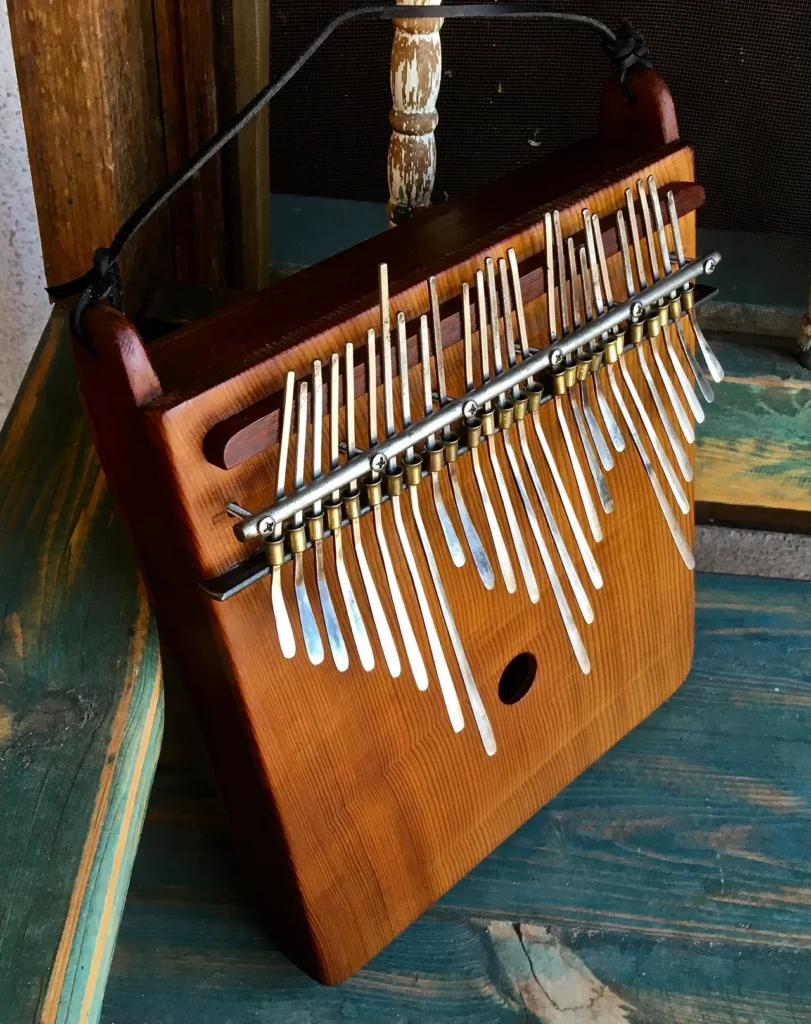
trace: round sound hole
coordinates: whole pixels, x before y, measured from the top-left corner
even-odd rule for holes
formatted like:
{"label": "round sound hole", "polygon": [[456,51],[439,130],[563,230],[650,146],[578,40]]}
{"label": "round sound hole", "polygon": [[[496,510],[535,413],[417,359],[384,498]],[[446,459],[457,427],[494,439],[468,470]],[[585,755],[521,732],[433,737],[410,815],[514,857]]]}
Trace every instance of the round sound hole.
{"label": "round sound hole", "polygon": [[529,691],[535,679],[537,670],[537,660],[534,655],[528,652],[522,652],[514,657],[507,665],[503,671],[499,682],[498,691],[499,697],[504,704],[510,705],[519,702]]}

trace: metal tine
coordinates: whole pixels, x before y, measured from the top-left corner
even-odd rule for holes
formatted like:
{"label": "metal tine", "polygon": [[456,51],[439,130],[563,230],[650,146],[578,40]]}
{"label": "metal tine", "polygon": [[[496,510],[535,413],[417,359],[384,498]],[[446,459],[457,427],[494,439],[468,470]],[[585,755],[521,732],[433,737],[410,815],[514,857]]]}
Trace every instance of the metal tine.
{"label": "metal tine", "polygon": [[[540,410],[530,411],[530,419],[534,426],[537,437],[582,558],[590,579],[596,589],[601,589],[603,582],[600,571],[576,514],[540,420]],[[528,336],[524,312],[519,271],[515,250],[510,248],[507,253],[511,276],[516,308],[516,315],[522,359],[526,359],[529,354]],[[526,391],[542,394],[542,389],[531,376],[527,382]],[[572,306],[573,316],[579,317],[577,310],[577,298],[573,288],[572,297]],[[562,240],[558,255],[562,250]]]}
{"label": "metal tine", "polygon": [[[681,389],[694,417],[698,422],[702,422],[704,418],[704,412],[696,395],[673,345],[669,332],[664,331],[666,349]],[[644,268],[644,260],[633,201],[633,194],[629,188],[626,192],[626,204],[630,222],[638,272],[641,288],[644,289],[647,285]],[[647,197],[643,199],[644,187],[640,195],[640,202],[646,229],[651,217],[644,218],[647,210]],[[637,187],[641,185],[641,180]]]}
{"label": "metal tine", "polygon": [[[661,357],[655,337],[651,337],[650,342],[652,354],[682,432],[688,442],[692,444],[695,440],[695,434],[692,423],[676,391],[673,383]],[[624,214],[622,210],[618,210],[616,216],[616,226],[624,272],[627,298],[632,297],[635,293],[633,273]]]}
{"label": "metal tine", "polygon": [[[280,646],[284,657],[288,659],[293,658],[296,652],[296,642],[282,591],[281,578],[282,565],[272,565],[271,570],[271,604]],[[287,373],[285,381],[279,454],[275,495],[277,502],[284,496],[292,423],[295,386],[295,374],[292,370]],[[282,539],[282,525],[276,524],[271,538],[278,544]]]}
{"label": "metal tine", "polygon": [[[529,598],[533,604],[539,603],[540,595],[536,579],[505,479],[498,454],[495,433],[495,416],[491,402],[487,402],[482,413],[482,433],[486,438],[489,455],[498,493],[501,499],[513,544]],[[480,368],[482,383],[490,380],[489,361],[487,304],[485,292],[484,274],[480,269],[476,274],[479,329]]]}
{"label": "metal tine", "polygon": [[[360,502],[357,481],[353,479],[344,497],[344,504],[351,525],[356,556],[364,588],[389,673],[394,679],[401,675],[401,664],[397,648],[372,574],[369,567],[363,544],[359,514]],[[345,347],[345,370],[344,375],[347,455],[350,459],[355,452],[354,345],[348,342]],[[374,344],[374,331],[370,328],[367,334],[367,343],[370,335]]]}
{"label": "metal tine", "polygon": [[[441,576],[421,513],[417,486],[409,486],[409,491],[413,516],[436,595],[480,737],[486,752],[492,756],[496,751],[495,737],[485,708],[471,671],[442,581]],[[420,320],[420,355],[423,371],[424,400],[427,406],[431,401],[430,371],[426,373],[430,366],[430,346],[427,317],[422,316]]]}
{"label": "metal tine", "polygon": [[[464,718],[452,677],[437,630],[405,525],[400,497],[404,469],[392,461],[388,469],[389,480],[397,485],[389,488],[395,525],[416,596],[446,709],[454,731],[459,733],[464,727]],[[401,312],[397,313],[397,347],[403,429],[407,429],[411,424],[405,315]],[[394,402],[387,396],[386,403],[386,428],[388,437],[394,433]],[[422,461],[412,447],[407,451],[406,462],[421,469]],[[383,361],[384,376],[391,376],[391,358]],[[384,395],[391,396],[392,389],[384,383]]]}
{"label": "metal tine", "polygon": [[[341,672],[347,671],[349,664],[348,654],[332,600],[325,569],[323,550],[323,532],[324,522],[322,502],[317,500],[313,505],[312,511],[307,517],[307,524],[315,555],[317,588],[329,645],[336,668]],[[312,366],[313,395],[312,400],[312,429],[311,480],[319,479],[322,469],[323,409],[323,385],[321,360],[314,360]]]}
{"label": "metal tine", "polygon": [[[711,403],[714,399],[713,389],[698,361],[684,334],[680,315],[668,326],[675,328],[678,342],[692,374],[705,401]],[[673,231],[677,260],[684,260],[684,255],[673,192],[669,191],[667,197],[668,211],[671,224],[675,224]],[[703,409],[690,385],[690,393],[692,397],[691,409],[699,422],[703,422],[705,415]],[[681,298],[677,293],[673,294],[681,307]]]}
{"label": "metal tine", "polygon": [[[458,438],[447,428],[442,437],[444,445],[445,462],[463,533],[481,581],[488,591],[495,588],[495,575],[486,551],[468,511],[455,463],[458,450]],[[444,359],[442,348],[440,314],[436,278],[432,276],[429,280],[429,290],[435,365],[437,370],[438,395],[440,407],[446,404],[448,398],[445,380]]]}
{"label": "metal tine", "polygon": [[[485,516],[493,542],[499,567],[508,593],[515,593],[517,586],[515,576],[509,555],[493,505],[482,469],[478,444],[474,444],[470,448],[473,471]],[[469,391],[474,387],[473,374],[473,357],[470,291],[468,283],[464,282],[462,286],[465,391]],[[472,421],[468,418],[465,425],[477,431],[476,438],[480,438],[481,428],[481,420],[477,418]]]}
{"label": "metal tine", "polygon": [[[554,393],[553,399],[558,425],[560,429],[592,536],[596,543],[603,540],[602,528],[569,427],[561,394]],[[548,297],[548,316],[549,344],[553,344],[557,339],[557,334],[554,304],[554,273],[547,256],[546,279],[546,292]],[[578,297],[573,291],[573,302],[572,309],[575,327],[579,326]],[[570,273],[573,266],[575,266],[573,240],[568,239]]]}
{"label": "metal tine", "polygon": [[[689,503],[679,480],[662,446],[627,368],[626,361],[621,357],[618,362],[623,379],[639,415],[659,463],[681,510],[686,514],[689,510]],[[592,266],[592,278],[596,281],[595,296],[599,295],[597,306],[599,314],[604,311],[599,279],[599,268],[596,262],[596,252],[592,244],[589,250],[589,260]]]}
{"label": "metal tine", "polygon": [[[592,409],[587,386],[588,377],[592,375],[595,385],[595,394],[603,400],[599,407],[605,423],[608,424],[602,405],[605,401],[596,373],[592,373],[592,360],[596,352],[603,351],[595,346],[593,349],[585,347],[580,350],[577,362],[577,380],[584,416],[603,469],[607,471],[613,468],[614,461]],[[590,321],[592,317],[591,299],[588,290],[588,275],[584,273],[583,279],[586,292],[584,299],[586,321]],[[575,265],[571,272],[573,290],[577,289],[577,269]],[[616,433],[618,434],[618,428],[609,409],[608,415]],[[581,377],[581,366],[585,371]],[[581,256],[584,260],[584,253],[581,249]]]}
{"label": "metal tine", "polygon": [[670,505],[640,436],[633,422],[620,390],[613,365],[609,363],[607,367],[609,378],[609,383],[617,405],[642,463],[666,522],[668,528],[685,565],[690,569],[694,569],[695,561],[692,551],[686,538]]}
{"label": "metal tine", "polygon": [[[418,689],[427,690],[429,679],[422,655],[403,599],[385,531],[381,505],[382,497],[382,485],[379,473],[372,471],[366,481],[367,500],[372,509],[376,537],[396,618],[410,668]],[[368,439],[370,449],[378,443],[377,424],[377,402],[371,398],[376,392],[376,338],[371,330],[367,336],[367,390],[370,397],[369,408]],[[381,264],[379,277],[383,355],[384,361],[388,350],[390,360],[391,343],[386,264]]]}
{"label": "metal tine", "polygon": [[[343,509],[339,490],[333,490],[329,504],[325,506],[328,523],[332,531],[337,577],[355,646],[362,666],[367,671],[371,671],[375,664],[374,653],[346,565],[343,547],[342,526]],[[329,455],[330,469],[337,468],[340,460],[339,449],[339,416],[340,360],[338,352],[331,355],[329,393]]]}
{"label": "metal tine", "polygon": [[[614,505],[600,462],[591,441],[579,402],[576,396],[575,381],[576,371],[570,367],[571,381],[565,368],[561,368],[558,375],[566,378],[568,396],[578,433],[592,480],[595,486],[602,509],[607,514],[613,511]],[[590,302],[586,296],[586,311],[590,310]],[[605,451],[609,451],[601,438]],[[583,275],[584,283],[587,275]]]}
{"label": "metal tine", "polygon": [[[324,659],[324,649],[305,583],[303,556],[306,546],[302,512],[297,512],[293,519],[293,526],[289,532],[294,561],[295,592],[306,653],[312,664],[320,664]],[[294,479],[294,488],[299,490],[304,484],[304,472],[306,449],[308,386],[306,380],[299,384],[298,400],[296,445]]]}
{"label": "metal tine", "polygon": [[[642,343],[634,344],[643,375],[664,431],[683,478],[688,481],[692,480],[693,474],[692,466],[663,402],[650,369]],[[605,256],[603,251],[599,261],[601,273],[603,277],[607,304],[610,309],[614,304]],[[664,368],[660,360],[656,360],[655,338],[652,333],[650,341],[655,360],[661,374]],[[662,379],[669,379],[665,371]],[[598,253],[603,248],[599,246]],[[597,229],[595,224],[595,234]]]}
{"label": "metal tine", "polygon": [[[541,480],[528,440],[525,417],[520,410],[526,410],[528,400],[526,394],[522,395],[516,388],[512,397],[515,401],[516,422],[520,449],[556,549],[584,620],[588,623],[595,621],[593,609],[562,536]],[[498,262],[508,366],[512,366],[516,363],[509,281],[506,259],[500,258]]]}
{"label": "metal tine", "polygon": [[[723,379],[724,371],[719,361],[710,347],[698,323],[694,308],[688,307],[688,315],[712,379],[717,383]],[[675,202],[671,191],[668,198],[669,217],[679,266],[683,266],[687,261],[684,253]],[[685,295],[693,291],[693,284],[684,290]],[[680,328],[680,320],[676,319],[676,325]],[[707,401],[713,401],[709,397]]]}
{"label": "metal tine", "polygon": [[[514,403],[502,393],[496,402],[496,410],[507,459],[527,517],[528,522],[563,621],[564,627],[581,670],[585,674],[590,673],[590,661],[544,538],[512,443],[511,430],[514,413]],[[485,260],[485,267],[490,305],[490,321],[493,347],[494,373],[497,378],[503,371],[500,335],[498,324],[499,313],[493,260],[489,256]],[[551,240],[551,230],[547,237]]]}
{"label": "metal tine", "polygon": [[[438,440],[433,434],[428,437],[424,451],[425,458],[429,465],[432,494],[437,515],[450,556],[455,566],[461,567],[466,563],[465,554],[447,510],[441,490],[439,472],[444,464],[444,440]],[[426,402],[425,412],[426,416],[433,411],[433,400],[431,392],[431,370],[430,361],[422,366],[423,379],[428,374],[429,398]],[[441,369],[442,385],[444,390],[444,361],[440,353],[440,361],[437,365],[438,377]]]}

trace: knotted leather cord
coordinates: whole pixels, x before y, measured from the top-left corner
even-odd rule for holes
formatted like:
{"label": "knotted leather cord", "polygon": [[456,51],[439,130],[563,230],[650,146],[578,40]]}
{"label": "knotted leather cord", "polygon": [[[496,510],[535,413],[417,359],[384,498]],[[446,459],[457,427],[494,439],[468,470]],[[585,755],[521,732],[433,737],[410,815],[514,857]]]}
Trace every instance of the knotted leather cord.
{"label": "knotted leather cord", "polygon": [[120,227],[110,245],[95,250],[92,268],[79,278],[47,288],[48,294],[54,301],[80,294],[70,316],[70,325],[77,342],[95,356],[95,352],[83,329],[83,315],[89,305],[105,299],[117,310],[123,309],[123,288],[117,261],[128,241],[158,209],[238,133],[296,74],[342,24],[359,18],[392,19],[532,18],[583,25],[601,35],[603,52],[608,56],[614,71],[619,74],[624,94],[631,105],[637,101],[628,81],[629,71],[638,64],[650,66],[647,47],[642,37],[624,19],[615,34],[602,22],[588,16],[552,11],[534,5],[490,2],[479,4],[459,4],[447,7],[382,4],[354,8],[333,19],[279,78],[262,89],[194,155],[142,201]]}

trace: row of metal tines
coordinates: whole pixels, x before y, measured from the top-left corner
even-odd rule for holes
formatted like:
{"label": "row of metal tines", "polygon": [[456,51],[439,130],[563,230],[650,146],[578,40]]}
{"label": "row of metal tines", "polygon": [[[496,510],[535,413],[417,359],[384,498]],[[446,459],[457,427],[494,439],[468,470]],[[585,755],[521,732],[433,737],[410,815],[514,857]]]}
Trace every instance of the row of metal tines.
{"label": "row of metal tines", "polygon": [[[331,658],[339,672],[349,668],[350,656],[329,587],[324,560],[324,541],[331,534],[337,577],[354,648],[365,671],[374,668],[376,655],[349,573],[342,531],[350,528],[357,566],[381,652],[391,676],[401,675],[399,636],[410,673],[420,690],[428,689],[429,675],[405,602],[384,526],[384,491],[390,502],[397,537],[417,602],[434,669],[454,731],[462,730],[465,718],[421,574],[426,571],[480,736],[488,754],[495,751],[495,738],[458,630],[423,515],[419,484],[430,477],[430,499],[453,564],[465,565],[467,549],[486,590],[497,587],[490,548],[507,592],[518,590],[513,552],[522,585],[533,604],[540,600],[540,589],[528,548],[535,545],[578,666],[586,674],[591,667],[577,617],[589,625],[595,618],[588,590],[561,531],[538,469],[537,452],[542,453],[591,587],[599,590],[604,582],[586,532],[596,544],[604,538],[600,515],[615,508],[606,476],[630,437],[683,562],[692,569],[693,555],[667,493],[684,516],[691,509],[681,480],[690,480],[693,468],[684,448],[695,440],[693,422],[705,418],[694,386],[710,402],[713,391],[684,334],[682,319],[689,318],[711,377],[719,381],[723,374],[695,319],[693,287],[691,283],[658,306],[648,308],[551,369],[549,384],[558,424],[577,489],[577,507],[568,491],[538,412],[544,396],[543,383],[531,377],[462,421],[460,434],[429,436],[420,453],[410,446],[404,458],[332,495],[263,538],[271,573],[272,608],[282,654],[292,659],[298,647],[282,589],[282,569],[292,555],[296,606],[306,655],[314,665],[324,661],[325,648],[305,579],[304,558],[313,549],[318,600]],[[515,251],[508,250],[506,259],[488,260],[475,277],[478,343],[474,352],[470,286],[461,287],[465,391],[498,375],[531,352]],[[598,215],[583,210],[586,245],[576,251],[572,237],[564,240],[558,212],[545,217],[546,285],[549,345],[615,305]],[[666,197],[674,254],[670,250],[655,181],[652,176],[625,194],[625,209],[615,215],[627,298],[686,262],[673,192]],[[285,497],[293,420],[296,424],[293,488],[305,485],[308,428],[311,424],[310,480],[322,476],[322,436],[325,424],[322,363],[312,364],[311,385],[289,373],[285,382],[275,500]],[[401,430],[412,426],[405,315],[397,313],[393,344],[386,265],[380,267],[380,336],[384,419],[387,438],[397,431],[393,378],[399,377]],[[355,454],[354,346],[347,343],[342,356],[334,352],[328,368],[329,470],[339,467],[342,453]],[[434,278],[428,281],[430,315],[419,318],[419,354],[422,410],[426,416],[448,401],[437,289]],[[485,544],[470,515],[455,463],[467,447],[490,541]],[[369,563],[360,522],[368,510],[396,622],[392,630]],[[367,334],[368,447],[378,444],[376,331]],[[637,359],[667,446],[663,445],[627,367],[632,354]],[[482,466],[480,449],[486,450],[510,541],[505,541]],[[407,497],[422,552],[422,572],[407,531],[401,501]],[[446,472],[464,544],[439,486]],[[521,503],[517,509],[506,482],[502,453]],[[578,612],[574,612],[551,549],[555,551]],[[620,417],[618,422],[602,388],[604,375]],[[640,203],[646,245],[642,245],[634,202]],[[339,407],[343,361],[344,437]],[[643,438],[650,442],[664,487]],[[529,423],[539,446],[530,444]],[[232,514],[250,514],[231,504]]]}

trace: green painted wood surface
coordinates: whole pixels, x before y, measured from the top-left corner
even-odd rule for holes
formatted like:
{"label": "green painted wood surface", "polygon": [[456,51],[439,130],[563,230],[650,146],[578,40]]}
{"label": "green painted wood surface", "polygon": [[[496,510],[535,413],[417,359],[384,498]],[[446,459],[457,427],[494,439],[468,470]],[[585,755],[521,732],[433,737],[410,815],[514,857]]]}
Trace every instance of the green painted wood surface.
{"label": "green painted wood surface", "polygon": [[6,1024],[56,1020],[62,1024],[96,1020],[160,742],[163,708],[157,636],[122,527],[118,523],[80,410],[64,317],[58,309],[53,314],[0,439],[0,916],[0,1021]]}
{"label": "green painted wood surface", "polygon": [[780,347],[774,339],[751,339],[744,343],[713,340],[713,346],[726,371],[725,381],[715,386],[716,400],[707,410],[706,422],[697,429],[696,474],[696,500],[722,504],[811,512],[811,371],[800,366],[791,347]]}
{"label": "green painted wood surface", "polygon": [[242,1024],[328,1024],[351,1021],[373,1024],[501,1024],[505,1022],[675,1022],[679,1024],[808,1021],[811,1009],[811,584],[699,575],[695,666],[685,685],[663,706],[511,837],[353,979],[332,990],[314,984],[279,955],[254,921],[233,866],[218,800],[201,759],[198,740],[186,705],[167,685],[167,732],[101,1015],[105,1024]]}

